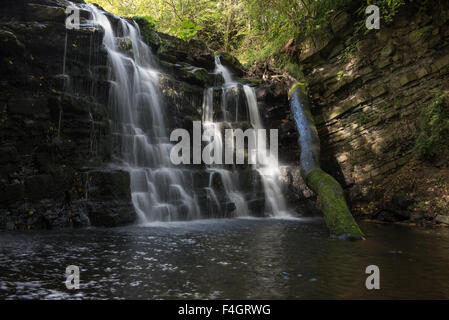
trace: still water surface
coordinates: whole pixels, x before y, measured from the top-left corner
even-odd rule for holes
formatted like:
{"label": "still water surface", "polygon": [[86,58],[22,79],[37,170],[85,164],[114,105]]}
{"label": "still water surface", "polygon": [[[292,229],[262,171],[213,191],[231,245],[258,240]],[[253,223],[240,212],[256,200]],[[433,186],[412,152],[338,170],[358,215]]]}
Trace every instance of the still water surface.
{"label": "still water surface", "polygon": [[[0,299],[90,299],[94,298],[145,299],[319,299],[365,298],[370,299],[449,298],[449,230],[429,230],[412,229],[395,225],[360,224],[368,237],[367,241],[349,242],[329,238],[322,219],[254,219],[208,220],[106,229],[91,228],[79,230],[0,234]],[[381,289],[368,291],[365,287],[365,268],[372,264],[378,265],[381,273]],[[81,270],[81,289],[73,291],[65,288],[65,270],[68,265],[78,265]]]}

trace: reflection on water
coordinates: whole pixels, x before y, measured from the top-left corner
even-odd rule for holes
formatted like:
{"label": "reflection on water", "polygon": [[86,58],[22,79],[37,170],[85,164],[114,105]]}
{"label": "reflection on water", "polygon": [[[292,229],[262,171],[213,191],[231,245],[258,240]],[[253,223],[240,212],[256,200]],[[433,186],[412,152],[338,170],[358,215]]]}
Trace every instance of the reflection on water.
{"label": "reflection on water", "polygon": [[[449,230],[413,230],[398,226],[361,225],[369,237],[368,241],[348,242],[329,238],[322,220],[304,219],[235,219],[231,220],[206,220],[193,222],[155,223],[144,226],[109,229],[90,229],[33,233],[0,234],[0,298],[41,298],[52,299],[71,298],[185,299],[260,299],[373,298],[449,298]],[[372,264],[378,265],[381,273],[381,290],[368,291],[365,287],[365,268]],[[72,291],[65,288],[65,268],[69,265],[78,265],[81,270],[81,289]]]}

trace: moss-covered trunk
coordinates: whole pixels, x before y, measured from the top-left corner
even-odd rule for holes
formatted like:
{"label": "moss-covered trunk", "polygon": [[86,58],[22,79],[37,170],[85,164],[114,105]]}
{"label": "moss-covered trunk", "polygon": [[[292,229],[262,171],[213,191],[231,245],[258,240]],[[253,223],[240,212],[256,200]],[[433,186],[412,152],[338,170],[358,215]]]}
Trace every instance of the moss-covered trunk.
{"label": "moss-covered trunk", "polygon": [[323,214],[327,225],[331,233],[339,237],[354,239],[363,239],[363,234],[353,217],[347,205],[342,187],[333,177],[322,170],[319,165],[320,144],[318,134],[310,110],[307,98],[301,85],[295,84],[290,91],[290,105],[299,133],[299,142],[301,149],[300,161],[301,165],[301,173],[306,183],[319,197]]}
{"label": "moss-covered trunk", "polygon": [[348,237],[354,239],[362,238],[363,234],[353,217],[346,203],[343,190],[339,183],[330,175],[319,168],[316,168],[308,174],[306,182],[309,187],[319,196],[321,207],[328,227],[331,232],[337,236]]}

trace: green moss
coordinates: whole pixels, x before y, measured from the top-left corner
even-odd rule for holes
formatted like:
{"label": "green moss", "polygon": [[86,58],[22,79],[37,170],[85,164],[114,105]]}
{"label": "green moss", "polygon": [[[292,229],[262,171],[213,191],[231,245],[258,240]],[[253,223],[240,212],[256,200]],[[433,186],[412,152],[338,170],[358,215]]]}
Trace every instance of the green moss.
{"label": "green moss", "polygon": [[290,96],[298,89],[300,89],[300,92],[306,92],[307,90],[307,84],[305,82],[301,82],[297,81],[294,85],[293,84],[289,91],[289,96]]}
{"label": "green moss", "polygon": [[305,77],[303,73],[300,65],[296,63],[288,62],[285,65],[284,69],[288,72],[287,73],[299,81],[305,83]]}
{"label": "green moss", "polygon": [[364,236],[350,212],[346,202],[343,190],[338,182],[331,176],[319,168],[317,168],[309,173],[306,180],[308,185],[319,197],[321,204],[321,208],[323,212],[327,226],[332,233],[339,237],[346,237],[352,239],[363,239]]}
{"label": "green moss", "polygon": [[337,74],[337,81],[341,81],[342,80],[344,75],[344,71],[342,70],[343,71],[339,71]]}
{"label": "green moss", "polygon": [[358,123],[360,127],[362,127],[367,124],[370,120],[369,116],[365,113],[363,111],[359,113],[358,118]]}
{"label": "green moss", "polygon": [[197,68],[190,66],[186,66],[180,69],[180,70],[184,72],[186,80],[189,79],[193,80],[194,82],[207,83],[210,81],[210,77],[208,72],[206,69],[202,68]]}
{"label": "green moss", "polygon": [[193,75],[199,80],[205,82],[207,82],[209,75],[206,69],[202,68],[199,68],[194,71],[193,70]]}
{"label": "green moss", "polygon": [[[305,145],[300,147],[311,152],[315,160],[314,164],[308,168],[301,166],[301,174],[309,188],[317,194],[321,203],[321,207],[327,226],[332,234],[342,238],[357,239],[363,239],[364,236],[351,214],[346,202],[343,190],[339,183],[331,176],[318,167],[320,150],[320,145],[318,135],[310,109],[308,100],[305,92],[303,83],[297,82],[290,89],[289,94],[295,98],[290,101],[292,109],[300,107],[307,118],[308,128],[311,132],[311,141],[305,142]],[[300,99],[300,106],[296,102],[292,103],[292,101],[298,101],[296,99]],[[306,165],[311,162],[305,162]]]}

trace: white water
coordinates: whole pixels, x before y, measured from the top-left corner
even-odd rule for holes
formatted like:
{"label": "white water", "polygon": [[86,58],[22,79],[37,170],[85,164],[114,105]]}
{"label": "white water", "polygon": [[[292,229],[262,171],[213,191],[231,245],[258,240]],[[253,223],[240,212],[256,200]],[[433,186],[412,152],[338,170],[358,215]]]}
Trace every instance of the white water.
{"label": "white water", "polygon": [[[105,32],[103,43],[108,53],[108,57],[111,68],[111,87],[109,101],[109,108],[112,120],[112,131],[114,139],[115,155],[115,162],[122,168],[130,172],[132,200],[141,222],[158,221],[189,220],[201,217],[200,210],[195,196],[193,192],[191,175],[188,171],[172,167],[169,156],[171,146],[166,129],[163,109],[161,105],[158,85],[159,77],[150,48],[141,40],[140,33],[137,25],[133,25],[121,18],[115,31],[107,16],[93,5],[87,5],[93,16],[93,22],[101,26]],[[132,51],[121,50],[118,41],[127,44],[131,43]]]}
{"label": "white water", "polygon": [[[214,165],[209,165],[208,170],[210,173],[209,185],[207,189],[211,199],[219,206],[216,194],[213,185],[213,179],[215,175],[219,176],[225,193],[228,200],[234,204],[235,208],[233,216],[238,217],[249,215],[249,210],[244,195],[239,191],[238,182],[238,174],[235,170],[231,171]],[[224,122],[214,122],[214,111],[213,98],[214,88],[208,88],[204,90],[203,105],[203,115],[202,124],[204,133],[203,136],[207,142],[213,136],[214,152],[223,155],[224,148],[224,140],[222,134],[222,128],[223,124],[231,125],[227,120],[226,101],[224,97],[221,102],[221,109],[223,113]],[[232,78],[228,70],[222,66],[217,55],[216,60],[216,68],[215,72],[221,74],[225,81],[223,88],[223,98],[225,94],[226,87],[233,83]]]}
{"label": "white water", "polygon": [[[290,216],[282,191],[279,179],[280,173],[278,159],[272,155],[267,153],[267,143],[265,134],[257,137],[259,146],[257,154],[257,164],[253,166],[261,176],[263,184],[265,196],[265,210],[267,215],[275,217],[285,217]],[[228,127],[232,127],[232,120],[236,122],[244,119],[239,119],[239,104],[237,99],[235,105],[235,120],[230,118],[231,111],[226,100],[228,90],[238,90],[239,83],[234,81],[230,72],[221,62],[218,55],[215,59],[216,67],[215,72],[223,77],[224,81],[222,88],[221,111],[223,121],[214,121],[214,111],[213,96],[214,88],[205,89],[203,103],[203,127],[205,131],[209,129],[209,134],[214,136],[216,142],[215,146],[215,150],[219,149],[219,154],[223,154],[223,145],[222,128],[224,124]],[[248,207],[245,199],[237,187],[238,181],[238,172],[215,167],[211,169],[215,173],[220,175],[227,195],[235,205],[239,216],[248,214]],[[264,129],[257,105],[257,101],[254,89],[245,84],[243,87],[246,99],[250,123],[254,129]],[[211,193],[215,192],[210,184]]]}
{"label": "white water", "polygon": [[[258,146],[264,146],[257,149],[257,155],[258,159],[256,167],[261,176],[264,187],[266,206],[266,210],[270,215],[278,217],[286,216],[290,216],[282,190],[281,185],[279,180],[280,174],[278,159],[270,153],[266,152],[267,143],[265,135],[258,135]],[[259,112],[258,108],[256,95],[254,89],[247,85],[244,85],[244,90],[247,101],[251,123],[253,128],[258,129],[264,129]]]}

